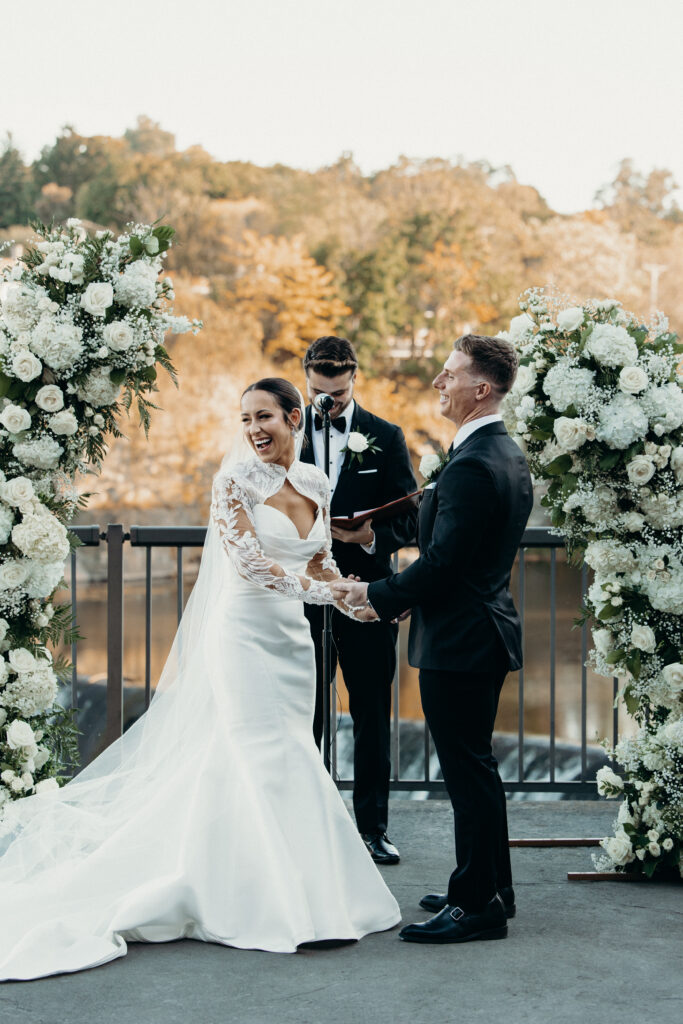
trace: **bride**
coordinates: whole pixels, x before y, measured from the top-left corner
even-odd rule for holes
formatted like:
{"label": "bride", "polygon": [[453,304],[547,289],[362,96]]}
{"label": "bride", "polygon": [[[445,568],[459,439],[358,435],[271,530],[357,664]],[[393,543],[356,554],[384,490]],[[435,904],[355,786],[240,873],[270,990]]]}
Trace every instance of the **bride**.
{"label": "bride", "polygon": [[214,481],[210,521],[200,571],[150,708],[130,730],[61,790],[15,801],[2,823],[6,835],[0,839],[1,980],[27,979],[92,967],[125,955],[128,941],[162,942],[186,937],[249,949],[294,952],[300,944],[324,940],[352,940],[396,925],[400,910],[373,863],[311,738],[315,676],[313,645],[301,602],[333,603],[328,581],[340,577],[330,553],[329,488],[322,471],[297,459],[303,424],[302,396],[288,381],[269,377],[250,386],[242,397],[243,434],[252,452],[244,461],[222,467]]}

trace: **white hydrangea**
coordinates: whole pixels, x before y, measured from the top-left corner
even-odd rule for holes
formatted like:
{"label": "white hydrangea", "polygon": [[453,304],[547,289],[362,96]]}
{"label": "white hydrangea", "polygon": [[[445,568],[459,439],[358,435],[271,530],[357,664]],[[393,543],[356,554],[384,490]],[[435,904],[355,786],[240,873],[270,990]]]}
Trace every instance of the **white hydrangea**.
{"label": "white hydrangea", "polygon": [[57,692],[57,679],[53,669],[46,661],[36,662],[35,668],[16,677],[0,691],[0,704],[21,714],[28,718],[44,713],[53,706]]}
{"label": "white hydrangea", "polygon": [[640,494],[640,505],[648,523],[656,529],[664,529],[677,527],[683,525],[683,502],[681,492],[671,494],[664,492],[653,493],[647,488],[643,488]]}
{"label": "white hydrangea", "polygon": [[36,292],[20,284],[8,286],[8,288],[2,302],[2,317],[9,330],[15,334],[31,329],[37,319]]}
{"label": "white hydrangea", "polygon": [[595,373],[588,368],[572,366],[570,360],[566,358],[561,358],[550,368],[543,382],[543,390],[548,396],[554,408],[560,413],[572,405],[581,413],[595,401]]}
{"label": "white hydrangea", "polygon": [[648,389],[640,400],[644,411],[656,433],[663,434],[679,428],[683,423],[683,390],[677,383],[671,382],[662,386]]}
{"label": "white hydrangea", "polygon": [[610,448],[624,450],[647,433],[648,425],[648,418],[639,400],[630,395],[619,393],[601,409],[596,434],[597,439],[606,443]]}
{"label": "white hydrangea", "polygon": [[599,364],[614,367],[630,365],[634,364],[638,358],[638,348],[635,341],[624,327],[607,324],[596,324],[586,343],[585,351],[593,357]]}
{"label": "white hydrangea", "polygon": [[153,266],[142,261],[136,261],[126,267],[123,273],[116,283],[114,291],[117,302],[127,307],[149,307],[156,298],[157,292],[157,271]]}
{"label": "white hydrangea", "polygon": [[24,517],[21,523],[17,524],[12,531],[12,541],[21,552],[28,558],[40,564],[53,563],[60,559],[66,559],[70,551],[67,530],[54,515],[37,515],[31,514]]}
{"label": "white hydrangea", "polygon": [[119,385],[113,384],[110,378],[110,367],[102,366],[91,371],[77,390],[77,394],[79,398],[94,408],[98,408],[114,404],[118,399],[121,389]]}
{"label": "white hydrangea", "polygon": [[45,364],[54,370],[60,371],[69,368],[82,355],[83,349],[82,337],[83,333],[81,328],[71,323],[58,323],[43,332],[40,325],[33,334],[33,341],[32,346],[34,351],[38,351]]}
{"label": "white hydrangea", "polygon": [[30,575],[27,571],[26,586],[26,593],[30,599],[44,599],[51,596],[62,579],[64,574],[64,560],[49,564],[36,564],[31,567]]}
{"label": "white hydrangea", "polygon": [[636,566],[635,558],[631,550],[616,540],[609,540],[599,540],[588,543],[584,557],[586,563],[597,572],[607,573],[612,572],[629,572]]}
{"label": "white hydrangea", "polygon": [[59,459],[63,452],[62,446],[53,439],[45,437],[19,442],[13,446],[13,453],[16,459],[28,466],[33,466],[40,469],[51,469],[58,465]]}

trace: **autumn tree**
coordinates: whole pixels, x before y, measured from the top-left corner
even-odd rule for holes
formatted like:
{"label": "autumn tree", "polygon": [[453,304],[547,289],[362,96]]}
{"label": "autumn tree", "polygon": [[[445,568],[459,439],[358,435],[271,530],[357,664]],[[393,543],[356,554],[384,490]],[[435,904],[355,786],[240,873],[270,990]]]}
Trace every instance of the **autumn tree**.
{"label": "autumn tree", "polygon": [[302,237],[287,238],[261,237],[251,231],[246,231],[237,250],[238,267],[234,282],[226,294],[242,314],[247,313],[259,323],[261,351],[279,362],[301,358],[309,344],[319,336],[334,333],[349,310],[336,294],[331,273],[317,264],[307,251]]}

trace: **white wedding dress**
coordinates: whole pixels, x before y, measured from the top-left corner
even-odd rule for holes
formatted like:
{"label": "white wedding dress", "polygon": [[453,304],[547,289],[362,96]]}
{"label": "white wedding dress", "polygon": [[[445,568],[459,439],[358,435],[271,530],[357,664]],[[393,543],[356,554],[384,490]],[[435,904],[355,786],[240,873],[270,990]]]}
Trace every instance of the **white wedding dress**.
{"label": "white wedding dress", "polygon": [[[128,941],[161,942],[186,937],[244,948],[290,953],[307,941],[357,938],[394,926],[400,919],[398,906],[375,867],[311,738],[315,675],[313,647],[302,601],[325,603],[331,596],[326,580],[338,574],[330,555],[327,479],[314,467],[295,461],[289,471],[253,458],[215,480],[211,521],[199,576],[150,709],[127,733],[59,792],[25,798],[11,805],[0,844],[0,979],[27,979],[92,967],[125,955]],[[319,507],[314,526],[303,540],[289,517],[265,502],[282,487],[285,479]]]}

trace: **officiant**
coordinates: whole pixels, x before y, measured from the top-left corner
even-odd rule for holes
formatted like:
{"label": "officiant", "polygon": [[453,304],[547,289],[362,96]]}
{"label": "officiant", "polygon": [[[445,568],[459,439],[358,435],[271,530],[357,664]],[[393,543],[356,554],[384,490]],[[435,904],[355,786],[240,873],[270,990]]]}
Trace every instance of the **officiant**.
{"label": "officiant", "polygon": [[[329,336],[319,338],[310,345],[303,360],[310,403],[321,393],[332,396],[329,466],[332,518],[382,506],[417,489],[403,432],[398,426],[363,409],[353,397],[358,365],[355,349],[347,339]],[[390,737],[391,687],[396,665],[397,624],[384,622],[358,623],[333,609],[331,618],[333,640],[332,663],[340,665],[348,692],[354,739],[354,778],[353,803],[357,826],[375,862],[382,864],[399,863],[399,853],[387,836],[390,771]],[[371,582],[391,575],[391,554],[415,541],[416,509],[412,508],[376,524],[369,520],[354,530],[332,527],[332,551],[342,576],[352,574]],[[314,734],[318,746],[323,736],[323,663],[322,650],[323,608],[307,604],[305,608],[315,646],[317,681]],[[313,462],[324,471],[324,433],[321,419],[310,404],[306,410],[305,430],[308,441],[301,454],[302,461]]]}

